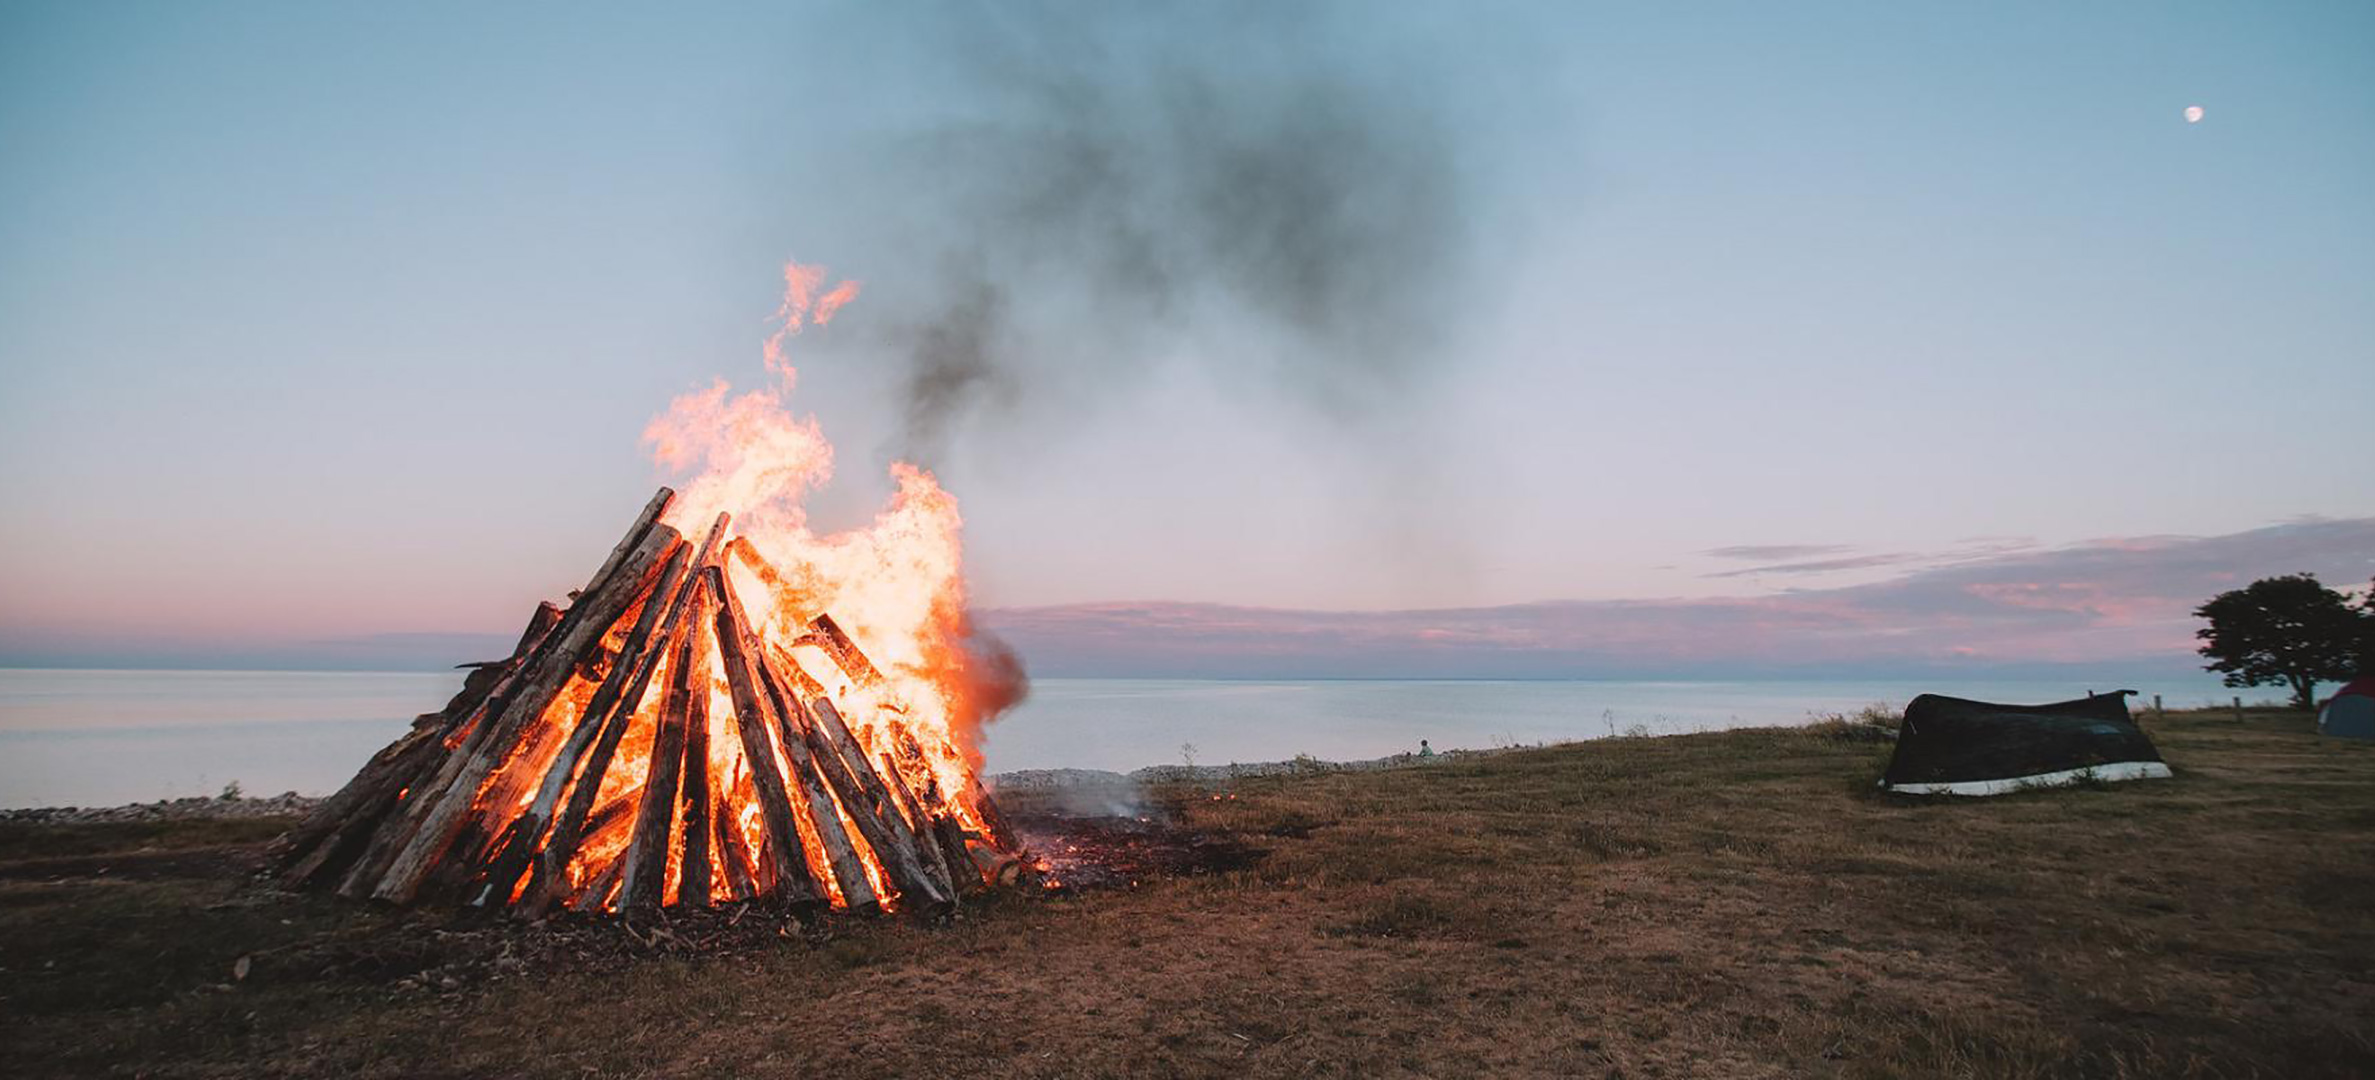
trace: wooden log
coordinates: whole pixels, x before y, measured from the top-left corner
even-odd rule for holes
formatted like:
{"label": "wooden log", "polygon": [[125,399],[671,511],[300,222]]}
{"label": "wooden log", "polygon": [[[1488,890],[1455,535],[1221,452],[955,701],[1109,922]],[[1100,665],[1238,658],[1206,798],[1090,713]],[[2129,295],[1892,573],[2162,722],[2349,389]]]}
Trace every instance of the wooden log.
{"label": "wooden log", "polygon": [[[666,613],[674,606],[686,571],[688,548],[681,543],[672,550],[654,587],[645,595],[637,620],[562,746],[543,770],[533,802],[518,816],[523,828],[513,831],[510,843],[498,846],[487,861],[485,877],[490,892],[507,898],[553,830],[549,827],[564,789],[568,788],[579,767],[606,734],[611,735],[607,749],[614,752],[625,724],[613,724],[613,715],[630,688],[641,691],[635,680],[639,673],[648,680],[650,665],[666,647],[666,637],[675,628],[663,625]],[[491,793],[490,799],[518,799],[518,785],[508,785]],[[597,788],[611,754],[603,753],[601,770],[595,770],[591,780]],[[573,830],[570,836],[572,850],[577,836]]]}
{"label": "wooden log", "polygon": [[513,664],[523,661],[559,621],[563,617],[564,609],[551,601],[541,601],[508,660]]}
{"label": "wooden log", "polygon": [[[516,806],[536,783],[536,796],[522,814],[529,817],[529,828],[519,833],[526,845],[514,851],[489,853],[489,862],[502,864],[506,855],[512,856],[506,877],[514,880],[545,834],[560,793],[596,737],[608,713],[629,686],[635,671],[649,652],[663,610],[670,605],[691,547],[680,541],[669,549],[660,572],[634,602],[641,608],[574,725],[564,733],[554,724],[534,732],[531,743],[494,775],[477,801],[480,806]],[[608,637],[607,627],[596,645]]]}
{"label": "wooden log", "polygon": [[645,533],[655,528],[665,527],[659,524],[661,517],[673,502],[676,493],[672,489],[662,486],[642,510],[628,533],[618,544],[584,589],[572,594],[571,611],[579,607],[576,601],[598,589],[603,582],[628,562],[634,552],[643,542]]}
{"label": "wooden log", "polygon": [[[945,869],[934,873],[933,864],[940,861],[931,851],[933,846],[921,842],[916,829],[889,783],[876,768],[874,759],[846,725],[831,702],[821,697],[816,700],[814,713],[819,729],[842,757],[883,823],[887,827],[902,858],[915,860],[912,869],[937,887],[940,901],[953,903],[956,897]],[[890,774],[894,779],[898,775],[895,767]]]}
{"label": "wooden log", "polygon": [[615,752],[642,701],[660,660],[688,626],[699,626],[701,615],[687,616],[688,608],[705,589],[700,573],[713,561],[731,518],[722,512],[713,522],[698,552],[685,567],[660,615],[660,626],[633,666],[624,687],[610,705],[583,769],[572,784],[567,776],[548,773],[538,801],[542,805],[547,794],[558,795],[556,783],[570,787],[569,801],[551,825],[550,835],[535,858],[521,914],[532,918],[561,897],[559,890],[565,871],[583,838],[595,831],[584,826]]}
{"label": "wooden log", "polygon": [[689,907],[708,907],[710,902],[711,882],[710,846],[712,802],[709,785],[709,730],[710,678],[705,669],[688,695],[679,814],[684,837],[677,903]]}
{"label": "wooden log", "polygon": [[710,593],[716,637],[735,707],[736,723],[768,836],[774,866],[776,889],[788,903],[812,904],[823,898],[824,890],[811,880],[791,801],[770,740],[768,714],[761,702],[764,692],[752,658],[751,637],[743,622],[741,609],[717,568],[711,567],[702,576]]}
{"label": "wooden log", "polygon": [[412,778],[433,767],[442,750],[440,729],[432,724],[422,724],[384,749],[343,788],[324,803],[288,842],[281,870],[282,878],[292,883],[307,883],[339,874],[359,856],[372,833],[398,808]]}
{"label": "wooden log", "polygon": [[796,639],[795,644],[814,644],[828,654],[858,688],[867,688],[881,682],[883,678],[879,670],[828,614],[821,613],[809,621],[810,632]]}
{"label": "wooden log", "polygon": [[463,687],[439,713],[448,732],[459,734],[478,704],[484,702],[506,677],[523,664],[564,615],[564,609],[550,601],[541,601],[511,653],[501,660],[456,664],[456,669],[469,669]]}
{"label": "wooden log", "polygon": [[913,835],[909,832],[862,748],[858,748],[830,701],[820,696],[809,703],[811,745],[826,777],[850,817],[891,878],[912,905],[929,912],[947,908],[951,901],[949,893],[925,869]]}
{"label": "wooden log", "polygon": [[627,860],[623,856],[615,859],[601,871],[590,878],[584,887],[576,891],[569,901],[571,908],[582,911],[603,910],[607,908],[609,898],[620,884]]}
{"label": "wooden log", "polygon": [[749,899],[758,895],[751,854],[745,846],[738,826],[729,814],[712,814],[713,848],[717,855],[717,861],[722,868],[729,892],[735,900]]}
{"label": "wooden log", "polygon": [[928,779],[928,789],[919,793],[927,804],[947,804],[950,800],[950,794],[941,788],[936,769],[932,767],[932,758],[926,754],[916,735],[905,726],[899,726],[894,733],[894,750],[907,760],[915,764]]}
{"label": "wooden log", "polygon": [[983,884],[980,866],[971,856],[964,829],[954,815],[952,799],[942,788],[930,760],[911,731],[903,727],[895,730],[893,751],[926,778],[924,788],[910,791],[919,810],[929,821],[929,827],[922,830],[920,839],[938,850],[949,869],[952,885],[959,894],[980,888]]}
{"label": "wooden log", "polygon": [[563,609],[550,601],[541,601],[511,653],[502,660],[458,664],[456,669],[470,669],[463,686],[439,713],[449,738],[458,738],[468,734],[466,727],[479,705],[486,701],[505,679],[523,664],[564,615]]}
{"label": "wooden log", "polygon": [[982,786],[977,775],[968,770],[965,775],[964,797],[977,812],[988,832],[987,840],[1000,851],[1010,851],[1016,847],[1013,831],[1003,817],[990,793]]}
{"label": "wooden log", "polygon": [[[489,716],[498,715],[521,686],[521,670],[555,647],[555,638],[568,618],[564,611],[538,634],[526,653],[465,715],[450,719],[435,762],[407,784],[394,812],[377,826],[361,852],[352,862],[336,891],[351,898],[367,897],[385,876],[389,866],[415,834],[421,818],[441,797],[483,741]],[[542,605],[530,627],[545,621],[547,605]]]}
{"label": "wooden log", "polygon": [[809,673],[787,652],[779,648],[769,646],[769,660],[776,666],[779,675],[787,679],[791,689],[795,691],[800,700],[808,700],[826,694],[825,686]]}
{"label": "wooden log", "polygon": [[[556,897],[540,887],[567,865],[584,833],[580,829],[622,736],[638,708],[659,661],[682,623],[686,604],[697,589],[694,576],[714,551],[727,521],[722,513],[705,537],[699,553],[685,559],[681,548],[673,553],[658,585],[646,598],[634,626],[568,742],[553,759],[526,814],[539,826],[520,848],[497,855],[488,876],[496,889],[507,894],[534,857],[534,872],[523,898],[536,915]],[[556,819],[554,811],[564,789],[576,795]]]}
{"label": "wooden log", "polygon": [[[500,674],[481,679],[477,672],[441,711],[417,717],[412,729],[384,748],[338,792],[324,802],[283,842],[282,873],[289,881],[302,883],[339,873],[361,853],[364,844],[386,816],[396,809],[415,781],[439,759],[446,732],[460,722],[489,695]],[[511,656],[499,664],[515,668],[559,619],[559,609],[548,602],[538,605]]]}
{"label": "wooden log", "polygon": [[639,806],[640,785],[637,785],[622,793],[623,797],[588,817],[583,834],[589,838],[598,836],[617,825]]}
{"label": "wooden log", "polygon": [[[439,741],[441,751],[405,791],[394,811],[378,825],[359,856],[352,862],[336,891],[351,898],[367,897],[386,874],[388,867],[416,832],[421,817],[459,773],[470,750],[468,743],[457,747],[449,740]],[[493,703],[483,703],[473,712],[465,726],[480,726]]]}
{"label": "wooden log", "polygon": [[[565,609],[548,601],[541,604],[523,641],[534,635],[538,642],[532,651],[514,654],[516,662],[478,710],[455,725],[455,737],[468,736],[465,748],[474,751],[493,733],[491,725],[480,721],[498,719],[509,705],[508,696],[524,685],[515,676],[518,669],[538,660],[556,642],[563,623],[586,615],[580,598],[593,593],[617,574],[653,530],[663,528],[658,522],[676,495],[673,490],[664,486],[657,491],[584,588],[569,593],[570,605]],[[420,796],[442,796],[455,772],[451,768],[420,792]],[[547,629],[538,634],[536,625],[544,621]]]}
{"label": "wooden log", "polygon": [[754,897],[765,897],[775,893],[776,873],[775,869],[778,864],[771,841],[762,828],[757,848],[753,853],[753,861],[749,865],[752,877]]}
{"label": "wooden log", "polygon": [[776,568],[762,557],[747,537],[738,537],[728,544],[727,552],[729,556],[739,561],[753,572],[773,596],[793,591],[790,584]]}
{"label": "wooden log", "polygon": [[[548,603],[540,606],[522,640],[535,642],[467,714],[451,719],[444,745],[450,752],[440,758],[435,770],[412,781],[400,812],[378,829],[340,884],[338,892],[353,897],[368,895],[384,877],[389,865],[415,834],[422,815],[438,801],[488,734],[487,719],[500,713],[521,684],[520,670],[550,651],[568,614]],[[663,487],[629,530],[630,539],[643,537],[656,527],[657,515],[674,493]],[[606,581],[619,570],[619,547],[597,572],[595,582]]]}
{"label": "wooden log", "polygon": [[940,844],[929,832],[930,822],[923,813],[891,754],[886,752],[880,755],[881,772],[900,812],[906,819],[912,837],[929,870],[944,888],[952,904],[960,900],[957,880],[948,865]]}
{"label": "wooden log", "polygon": [[[987,840],[997,849],[1004,850],[1012,848],[1011,831],[986,790],[981,787],[977,778],[968,770],[963,791],[953,793],[941,791],[926,792],[927,800],[937,796],[937,801],[946,802],[960,800],[974,808],[987,830]],[[904,726],[897,729],[902,751],[927,764],[933,759],[924,750],[914,733]]]}
{"label": "wooden log", "polygon": [[448,746],[458,745],[475,733],[472,723],[479,715],[478,706],[485,703],[530,658],[565,614],[562,608],[550,601],[541,601],[512,654],[502,661],[470,663],[456,666],[472,669],[462,689],[442,712]]}
{"label": "wooden log", "polygon": [[[640,806],[642,785],[637,783],[625,786],[616,799],[606,804],[588,820],[585,832],[586,844],[599,846],[611,852],[608,859],[588,862],[584,867],[586,874],[584,881],[570,881],[567,866],[563,868],[561,879],[545,888],[553,904],[576,906],[597,878],[607,875],[614,890],[623,869],[627,833]],[[528,917],[528,903],[536,898],[523,889],[520,903],[514,906],[511,913],[519,917]]]}
{"label": "wooden log", "polygon": [[[436,891],[454,887],[458,884],[467,888],[468,903],[473,906],[502,906],[510,900],[509,888],[498,890],[485,872],[478,873],[465,882],[456,883],[453,879],[456,867],[451,859],[433,872],[423,891]],[[524,817],[514,817],[490,842],[490,847],[500,851],[522,844],[521,834],[530,827]]]}
{"label": "wooden log", "polygon": [[973,858],[965,830],[952,814],[943,814],[934,818],[933,825],[934,836],[951,868],[952,875],[961,878],[959,889],[968,891],[981,888],[986,884],[984,872],[979,862]]}
{"label": "wooden log", "polygon": [[609,575],[589,585],[531,660],[512,679],[518,685],[499,712],[487,712],[484,737],[417,820],[417,826],[371,893],[373,897],[399,903],[408,902],[459,832],[484,780],[509,750],[518,733],[541,716],[590,649],[661,570],[664,554],[681,540],[674,529],[656,523],[612,566]]}
{"label": "wooden log", "polygon": [[[626,867],[620,890],[620,908],[657,907],[664,901],[665,875],[671,852],[693,682],[693,668],[700,660],[698,630],[681,635],[673,659],[667,691],[662,701],[654,743],[647,761],[646,782],[629,846],[624,856]],[[700,673],[701,693],[706,698],[707,673]]]}
{"label": "wooden log", "polygon": [[843,823],[843,818],[809,743],[809,716],[771,664],[760,664],[759,668],[780,742],[799,789],[803,806],[834,880],[838,883],[843,901],[853,911],[878,910],[880,898]]}
{"label": "wooden log", "polygon": [[928,822],[920,811],[915,795],[902,774],[892,754],[886,751],[879,754],[875,760],[878,774],[884,781],[892,797],[892,802],[912,831],[920,835]]}
{"label": "wooden log", "polygon": [[[468,738],[443,760],[436,778],[416,788],[401,827],[388,831],[402,842],[351,873],[340,890],[350,896],[366,895],[406,903],[431,881],[448,882],[454,877],[452,862],[465,862],[485,835],[478,820],[478,807],[500,805],[481,801],[489,778],[518,757],[522,736],[559,738],[557,734],[529,730],[583,666],[623,609],[652,585],[650,579],[664,568],[657,559],[678,542],[673,529],[654,524],[627,562],[581,599],[549,633],[533,655],[479,709]],[[448,854],[458,849],[466,853],[460,860],[449,860]]]}

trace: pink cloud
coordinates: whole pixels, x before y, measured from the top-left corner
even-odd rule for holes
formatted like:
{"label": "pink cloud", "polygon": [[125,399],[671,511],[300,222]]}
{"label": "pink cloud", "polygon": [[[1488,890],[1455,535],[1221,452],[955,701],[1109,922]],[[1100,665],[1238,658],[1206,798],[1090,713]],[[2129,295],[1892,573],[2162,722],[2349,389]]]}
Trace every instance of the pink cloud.
{"label": "pink cloud", "polygon": [[1889,580],[1850,586],[1717,599],[1553,602],[1486,608],[1385,612],[1330,612],[1161,603],[1109,604],[990,612],[984,620],[1012,639],[1047,673],[1278,675],[1609,676],[1669,671],[1770,670],[1946,663],[2192,662],[2192,607],[2240,580],[2307,569],[2343,586],[2375,570],[2375,518],[2341,521],[2295,522],[2226,536],[2114,539],[2043,550],[2018,545],[1911,570]]}

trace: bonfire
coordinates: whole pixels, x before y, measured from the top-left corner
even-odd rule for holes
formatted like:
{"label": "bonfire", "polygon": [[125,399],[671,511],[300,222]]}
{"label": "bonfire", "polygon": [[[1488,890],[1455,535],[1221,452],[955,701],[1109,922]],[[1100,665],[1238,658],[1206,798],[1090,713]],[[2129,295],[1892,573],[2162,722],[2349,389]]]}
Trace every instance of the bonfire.
{"label": "bonfire", "polygon": [[540,605],[508,658],[479,665],[445,709],[421,717],[287,839],[283,876],[361,899],[502,906],[532,917],[560,908],[607,912],[767,899],[797,906],[945,913],[972,890],[1020,879],[1031,867],[979,780],[978,726],[1018,696],[1019,667],[975,639],[966,617],[957,504],[924,469],[893,465],[897,494],[869,527],[828,535],[811,530],[801,499],[830,476],[832,450],[814,424],[784,409],[795,373],[784,357],[786,340],[856,295],[854,282],[821,292],[823,273],[794,263],[764,358],[781,385],[732,397],[724,382],[680,398],[645,433],[661,463],[697,474],[682,493],[662,487],[586,585],[563,604]]}

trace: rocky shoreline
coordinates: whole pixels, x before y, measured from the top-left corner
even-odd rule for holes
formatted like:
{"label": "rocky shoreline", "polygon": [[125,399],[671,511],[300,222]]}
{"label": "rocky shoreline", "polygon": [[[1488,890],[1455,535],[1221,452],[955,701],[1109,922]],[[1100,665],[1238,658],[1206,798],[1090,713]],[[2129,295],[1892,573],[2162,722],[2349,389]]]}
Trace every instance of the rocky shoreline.
{"label": "rocky shoreline", "polygon": [[[1173,783],[1209,783],[1250,778],[1338,772],[1366,772],[1493,756],[1521,747],[1474,750],[1447,750],[1429,759],[1406,753],[1373,759],[1342,762],[1323,761],[1306,756],[1280,761],[1210,765],[1155,765],[1125,773],[1083,769],[1031,769],[992,774],[986,779],[993,790],[1041,791]],[[298,817],[310,812],[323,798],[291,792],[269,797],[191,797],[110,807],[49,807],[0,810],[0,824],[40,824],[67,825]]]}
{"label": "rocky shoreline", "polygon": [[990,775],[987,782],[995,790],[1047,790],[1172,783],[1209,783],[1251,778],[1343,772],[1368,772],[1483,758],[1534,747],[1519,746],[1476,750],[1452,749],[1424,758],[1410,752],[1373,759],[1338,762],[1321,760],[1305,755],[1290,760],[1219,765],[1155,765],[1123,773],[1104,770],[1068,769],[1019,770]]}
{"label": "rocky shoreline", "polygon": [[112,807],[53,807],[0,810],[0,824],[46,824],[63,825],[129,823],[168,821],[225,820],[299,816],[308,813],[323,800],[318,797],[302,796],[293,791],[270,797],[210,797],[198,796]]}

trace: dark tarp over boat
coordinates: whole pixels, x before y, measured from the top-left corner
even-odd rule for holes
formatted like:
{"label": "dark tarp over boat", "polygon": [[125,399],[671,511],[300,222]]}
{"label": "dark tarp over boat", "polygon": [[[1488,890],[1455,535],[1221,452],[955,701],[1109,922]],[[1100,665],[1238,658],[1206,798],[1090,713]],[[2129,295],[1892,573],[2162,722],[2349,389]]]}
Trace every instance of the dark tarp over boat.
{"label": "dark tarp over boat", "polygon": [[2167,777],[2171,773],[2150,740],[2132,720],[2125,705],[2126,690],[2046,705],[2005,705],[1926,694],[1916,697],[1907,707],[1894,754],[1881,784],[1889,790],[1913,794],[1993,795],[2029,788],[2081,782]]}

